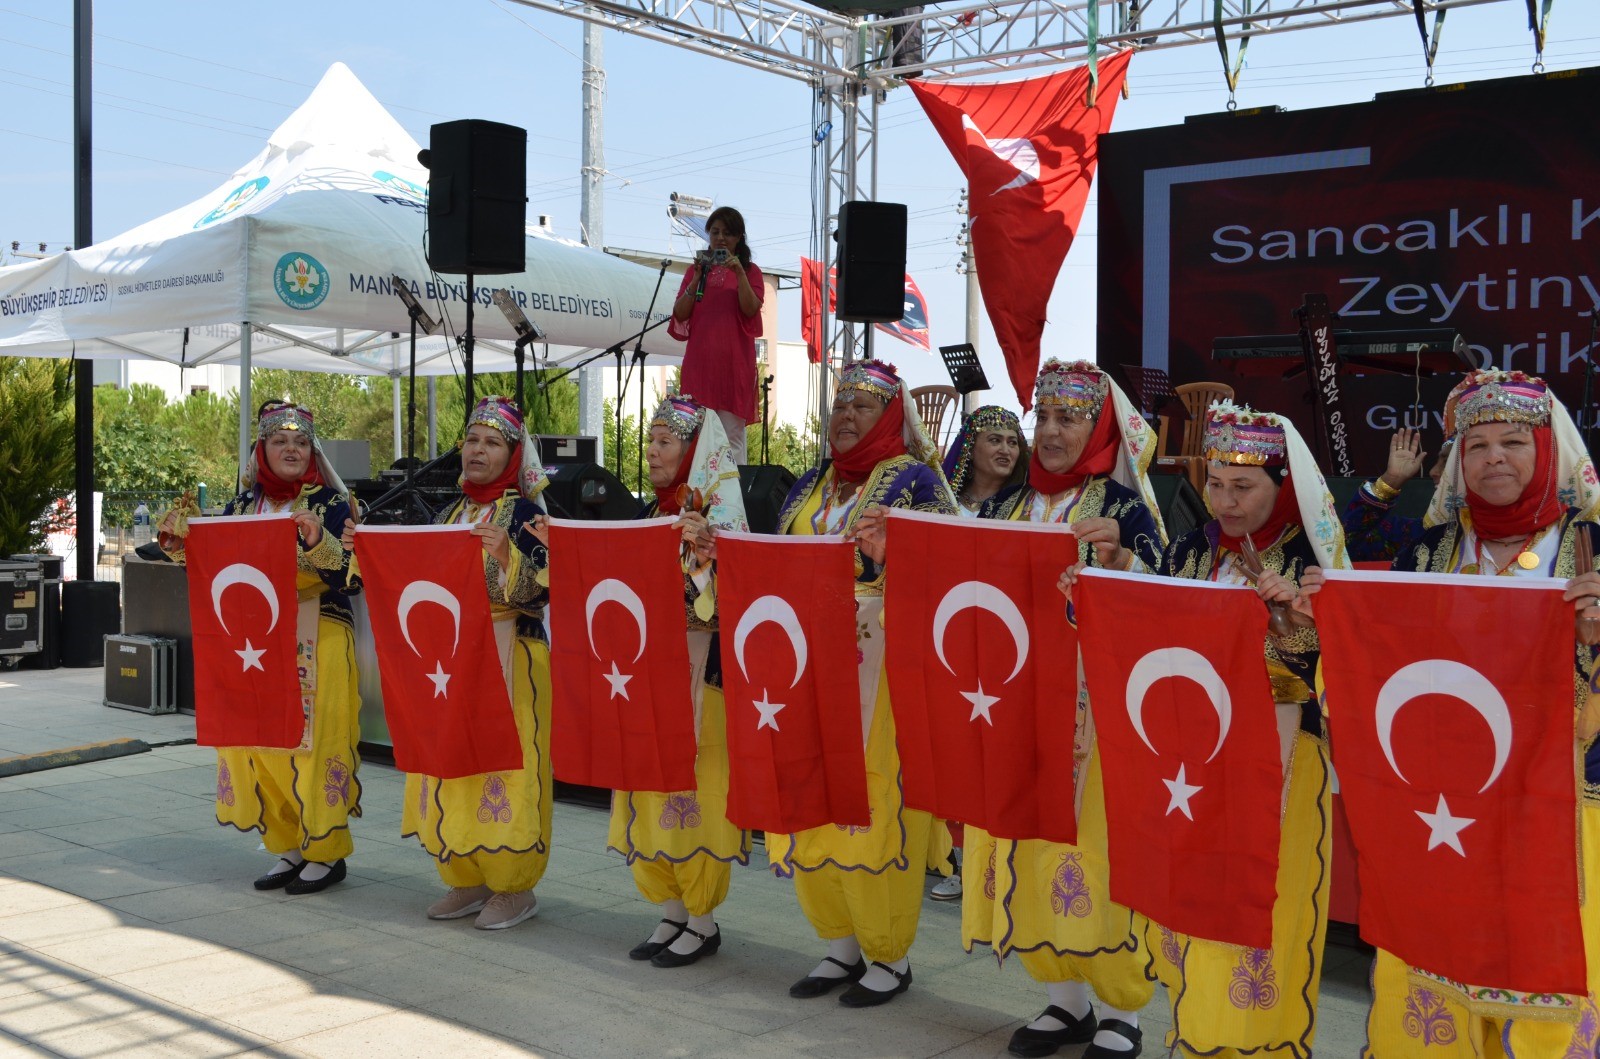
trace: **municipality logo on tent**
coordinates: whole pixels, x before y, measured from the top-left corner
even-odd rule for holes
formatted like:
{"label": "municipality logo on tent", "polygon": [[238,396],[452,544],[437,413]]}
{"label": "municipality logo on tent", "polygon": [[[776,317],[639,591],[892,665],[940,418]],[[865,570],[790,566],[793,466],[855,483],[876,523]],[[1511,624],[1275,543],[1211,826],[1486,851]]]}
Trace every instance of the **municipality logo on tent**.
{"label": "municipality logo on tent", "polygon": [[329,274],[322,264],[308,253],[290,253],[280,257],[274,272],[274,288],[281,301],[290,308],[298,310],[309,310],[318,307],[326,298],[329,287]]}
{"label": "municipality logo on tent", "polygon": [[238,210],[259,194],[270,182],[268,177],[260,176],[242,184],[230,192],[221,203],[198,220],[193,227],[198,229],[223,218]]}

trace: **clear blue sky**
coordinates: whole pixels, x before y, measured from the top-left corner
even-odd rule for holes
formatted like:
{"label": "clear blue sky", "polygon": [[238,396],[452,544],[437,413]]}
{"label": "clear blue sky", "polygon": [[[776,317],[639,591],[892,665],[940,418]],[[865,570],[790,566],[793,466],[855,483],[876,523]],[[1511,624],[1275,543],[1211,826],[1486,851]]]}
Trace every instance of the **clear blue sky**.
{"label": "clear blue sky", "polygon": [[[267,134],[300,104],[331,62],[344,61],[420,143],[434,122],[472,116],[508,122],[530,130],[529,214],[550,213],[560,233],[578,238],[581,24],[501,0],[351,0],[301,7],[165,0],[103,0],[95,6],[95,234],[103,239],[210,192],[259,150]],[[792,269],[809,247],[811,97],[804,84],[608,31],[604,243],[655,251],[668,245],[667,193],[677,190],[713,197],[745,212],[757,261]],[[0,0],[0,246],[61,249],[72,242],[72,4],[67,0]],[[1376,92],[1421,85],[1424,70],[1415,23],[1410,17],[1257,38],[1237,94],[1240,107],[1276,104],[1292,109],[1368,100]],[[934,345],[964,340],[964,279],[957,274],[960,173],[906,89],[896,89],[881,110],[879,198],[909,204],[909,267],[929,299]],[[1131,98],[1120,103],[1114,129],[1149,128],[1225,107],[1227,95],[1214,45],[1147,52],[1130,66]],[[1534,58],[1523,2],[1512,0],[1453,11],[1446,22],[1435,80],[1442,82],[1523,74]],[[1080,235],[1055,288],[1045,354],[1093,355],[1096,226],[1092,193]],[[1544,62],[1549,70],[1594,65],[1600,58],[1600,3],[1565,0],[1554,5]],[[917,383],[946,381],[937,360],[884,337],[878,347]],[[786,295],[778,338],[798,339],[798,295]],[[986,323],[980,341],[992,381],[1005,377]],[[1594,116],[1575,116],[1574,135],[1594,135]]]}

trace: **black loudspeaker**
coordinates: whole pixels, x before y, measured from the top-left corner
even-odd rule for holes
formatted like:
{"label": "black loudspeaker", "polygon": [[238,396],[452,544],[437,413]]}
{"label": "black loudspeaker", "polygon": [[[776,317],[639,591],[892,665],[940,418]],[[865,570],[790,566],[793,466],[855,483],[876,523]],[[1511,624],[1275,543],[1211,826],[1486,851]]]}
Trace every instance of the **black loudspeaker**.
{"label": "black loudspeaker", "polygon": [[554,517],[584,520],[623,521],[635,518],[644,507],[617,478],[598,463],[566,464],[546,468],[551,482],[542,495]]}
{"label": "black loudspeaker", "polygon": [[1179,474],[1151,474],[1150,481],[1162,515],[1169,542],[1173,541],[1205,524],[1210,518],[1203,499],[1190,484],[1186,476]]}
{"label": "black loudspeaker", "polygon": [[863,201],[843,202],[839,212],[837,239],[837,316],[839,320],[859,322],[898,322],[905,315],[905,293],[907,208],[904,204]]}
{"label": "black loudspeaker", "polygon": [[742,494],[748,523],[751,531],[759,533],[775,533],[784,502],[797,480],[796,476],[783,465],[743,465],[739,467]]}
{"label": "black loudspeaker", "polygon": [[68,667],[98,667],[104,665],[103,642],[105,636],[119,633],[121,620],[120,583],[73,580],[62,585],[62,663]]}
{"label": "black loudspeaker", "polygon": [[440,273],[502,274],[523,272],[526,268],[524,236],[526,209],[526,129],[476,118],[432,125],[426,163],[430,167],[427,260],[430,267]]}

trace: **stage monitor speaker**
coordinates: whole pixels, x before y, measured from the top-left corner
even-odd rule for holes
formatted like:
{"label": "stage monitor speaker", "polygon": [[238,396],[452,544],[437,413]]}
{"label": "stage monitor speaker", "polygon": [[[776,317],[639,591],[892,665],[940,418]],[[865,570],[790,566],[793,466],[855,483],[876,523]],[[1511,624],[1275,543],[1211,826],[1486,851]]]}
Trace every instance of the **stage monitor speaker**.
{"label": "stage monitor speaker", "polygon": [[1202,498],[1190,484],[1186,476],[1181,474],[1151,474],[1150,479],[1163,520],[1169,541],[1173,541],[1205,524],[1210,518]]}
{"label": "stage monitor speaker", "polygon": [[103,638],[121,632],[121,585],[115,582],[73,580],[62,585],[62,661],[65,666],[82,668],[103,666]]}
{"label": "stage monitor speaker", "polygon": [[839,320],[859,322],[893,322],[901,320],[905,313],[905,296],[907,208],[904,204],[866,201],[850,201],[842,204],[839,213],[837,240],[837,316]]}
{"label": "stage monitor speaker", "polygon": [[480,275],[518,273],[526,270],[525,232],[526,202],[526,129],[476,118],[432,125],[427,162],[430,172],[427,217],[427,262],[436,272]]}
{"label": "stage monitor speaker", "polygon": [[596,463],[566,464],[547,467],[550,484],[543,494],[553,517],[584,520],[624,521],[636,517],[643,507],[620,480],[604,467]]}
{"label": "stage monitor speaker", "polygon": [[743,465],[739,467],[741,486],[747,521],[752,532],[763,533],[775,533],[784,502],[797,479],[784,465]]}

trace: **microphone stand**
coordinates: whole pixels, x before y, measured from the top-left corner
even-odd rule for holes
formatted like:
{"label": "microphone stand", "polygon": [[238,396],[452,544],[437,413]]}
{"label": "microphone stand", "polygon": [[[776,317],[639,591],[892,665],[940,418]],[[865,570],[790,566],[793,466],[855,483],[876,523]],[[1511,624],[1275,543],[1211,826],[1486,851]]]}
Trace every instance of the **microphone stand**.
{"label": "microphone stand", "polygon": [[762,395],[762,423],[763,427],[761,453],[761,462],[764,466],[769,463],[769,446],[770,424],[768,405],[770,387],[775,379],[775,374],[768,374],[763,376],[761,383]]}
{"label": "microphone stand", "polygon": [[459,456],[459,447],[453,446],[444,453],[413,471],[409,459],[405,479],[391,488],[369,505],[364,505],[361,514],[363,523],[373,513],[389,506],[403,496],[412,503],[414,512],[420,513],[423,517],[421,525],[431,521],[434,513],[420,497],[416,479],[426,473],[436,469],[451,459]]}
{"label": "microphone stand", "polygon": [[[643,336],[652,328],[648,326],[635,335],[635,345],[628,373],[630,381],[634,365],[639,366],[641,378],[639,397],[640,412],[637,427],[638,438],[637,456],[641,479],[643,475],[643,440],[645,409],[643,367],[645,355],[642,349]],[[670,264],[670,259],[663,259],[645,318],[648,325],[658,298],[665,272]],[[616,408],[617,422],[616,430],[617,440],[617,476],[621,477],[622,466],[620,453],[622,421],[622,390],[619,389]],[[705,279],[705,267],[701,266],[700,284],[703,291]],[[618,349],[618,370],[621,371],[621,353]],[[666,319],[671,319],[670,313]]]}

